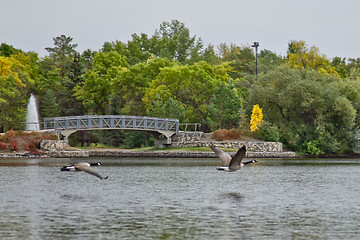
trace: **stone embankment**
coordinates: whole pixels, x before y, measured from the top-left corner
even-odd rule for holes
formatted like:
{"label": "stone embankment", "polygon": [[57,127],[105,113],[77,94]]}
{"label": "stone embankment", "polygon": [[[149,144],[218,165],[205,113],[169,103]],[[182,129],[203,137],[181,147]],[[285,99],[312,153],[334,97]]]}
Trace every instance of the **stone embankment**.
{"label": "stone embankment", "polygon": [[[141,158],[216,158],[215,154],[211,151],[192,151],[172,150],[150,151],[135,151],[129,150],[111,149],[75,150],[71,149],[67,142],[62,140],[57,141],[51,140],[40,140],[39,147],[43,154],[31,153],[11,153],[1,154],[0,157],[9,157],[13,158],[30,157],[42,157],[65,158],[105,157],[118,157]],[[247,147],[246,157],[251,158],[293,158],[297,155],[293,152],[283,151],[283,147],[282,143],[278,142],[250,141],[216,141],[209,139],[204,140],[202,134],[197,133],[190,136],[188,135],[180,135],[180,139],[172,139],[177,141],[173,141],[171,147],[175,148],[198,147],[208,147],[212,145],[219,147],[231,149],[237,149],[244,145]],[[235,154],[235,152],[231,152],[231,154]]]}
{"label": "stone embankment", "polygon": [[[73,151],[69,150],[65,150],[69,148],[65,141],[56,141],[44,140],[40,142],[40,149],[49,157],[67,158],[95,157],[119,157],[142,158],[151,158],[155,157],[166,158],[213,158],[217,156],[211,151],[206,151],[202,152],[198,151],[165,150],[159,151],[137,151],[113,149],[107,150],[103,149],[97,150]],[[171,145],[175,148],[190,147],[208,147],[212,145],[219,147],[237,149],[244,145],[247,147],[247,157],[252,158],[292,158],[296,156],[294,152],[283,151],[283,147],[282,143],[276,142],[250,141],[185,141],[183,142],[175,142]],[[235,155],[235,152],[230,153]]]}

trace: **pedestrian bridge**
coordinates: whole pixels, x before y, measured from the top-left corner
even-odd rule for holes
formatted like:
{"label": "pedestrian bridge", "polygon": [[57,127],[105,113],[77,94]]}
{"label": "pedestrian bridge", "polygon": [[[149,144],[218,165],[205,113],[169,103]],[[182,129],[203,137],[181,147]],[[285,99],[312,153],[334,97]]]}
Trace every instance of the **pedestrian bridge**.
{"label": "pedestrian bridge", "polygon": [[[140,116],[114,115],[93,115],[89,116],[74,116],[60,117],[44,118],[43,127],[44,130],[54,130],[64,136],[66,140],[72,133],[81,130],[119,129],[130,130],[134,130],[149,131],[155,134],[155,144],[159,146],[163,144],[171,144],[171,136],[179,132],[179,128],[180,124],[178,119],[161,118]],[[196,125],[195,126],[195,132],[196,130]]]}

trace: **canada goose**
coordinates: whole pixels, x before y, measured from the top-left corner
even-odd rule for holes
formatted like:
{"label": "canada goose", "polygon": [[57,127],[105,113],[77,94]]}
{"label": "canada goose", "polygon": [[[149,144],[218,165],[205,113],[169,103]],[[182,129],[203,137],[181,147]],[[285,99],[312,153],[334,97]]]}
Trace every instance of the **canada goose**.
{"label": "canada goose", "polygon": [[221,161],[224,166],[216,168],[218,169],[216,170],[220,170],[232,172],[238,170],[244,166],[244,165],[257,162],[257,161],[253,159],[253,160],[246,162],[242,163],[242,159],[245,157],[246,151],[246,147],[242,146],[236,153],[233,157],[228,153],[221,150],[211,145],[210,148],[214,151],[216,156],[220,158]]}
{"label": "canada goose", "polygon": [[61,171],[83,171],[90,174],[95,176],[101,179],[107,179],[108,177],[103,178],[103,177],[94,170],[94,169],[90,167],[93,166],[103,165],[99,162],[91,164],[86,162],[80,162],[73,165],[61,167]]}

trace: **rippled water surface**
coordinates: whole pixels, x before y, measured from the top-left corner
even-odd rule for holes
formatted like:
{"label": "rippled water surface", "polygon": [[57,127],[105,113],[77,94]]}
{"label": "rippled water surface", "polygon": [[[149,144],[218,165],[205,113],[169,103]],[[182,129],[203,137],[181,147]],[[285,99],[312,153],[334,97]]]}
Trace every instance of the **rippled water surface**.
{"label": "rippled water surface", "polygon": [[[0,159],[0,239],[358,239],[360,232],[360,194],[359,190],[360,176],[360,159],[282,160],[265,159],[234,173],[221,172],[214,169],[218,164],[217,159],[118,159],[114,158],[92,159]],[[110,178],[103,180],[82,172],[77,173],[61,172],[60,166],[84,160],[90,162],[102,161],[103,166],[95,167],[100,174]]]}

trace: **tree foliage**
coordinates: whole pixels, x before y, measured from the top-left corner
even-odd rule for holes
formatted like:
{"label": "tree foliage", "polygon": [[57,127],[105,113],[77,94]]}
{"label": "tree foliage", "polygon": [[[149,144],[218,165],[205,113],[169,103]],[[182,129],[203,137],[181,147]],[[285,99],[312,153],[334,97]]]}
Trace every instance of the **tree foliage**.
{"label": "tree foliage", "polygon": [[301,69],[313,69],[323,74],[327,74],[337,76],[339,76],[338,72],[335,69],[331,64],[329,59],[323,54],[321,54],[318,48],[314,46],[310,47],[307,46],[305,41],[291,41],[288,46],[288,63],[291,67]]}
{"label": "tree foliage", "polygon": [[211,100],[211,104],[208,106],[208,110],[207,121],[211,130],[213,131],[218,129],[225,128],[230,129],[238,127],[241,118],[243,113],[243,97],[238,91],[232,83],[221,82],[214,90],[214,94]]}
{"label": "tree foliage", "polygon": [[350,151],[348,143],[354,129],[356,127],[359,89],[354,87],[346,95],[345,92],[351,87],[347,81],[342,81],[338,78],[313,71],[308,71],[293,69],[286,67],[280,67],[268,74],[260,77],[254,86],[250,93],[250,104],[254,103],[258,103],[263,106],[263,110],[266,114],[264,120],[279,128],[281,135],[280,140],[292,148],[301,152],[312,154],[339,152]]}
{"label": "tree foliage", "polygon": [[191,36],[190,31],[185,25],[185,24],[177,20],[173,20],[170,22],[163,22],[153,35],[149,37],[146,33],[139,34],[132,34],[132,40],[128,41],[127,44],[119,41],[105,43],[102,49],[103,52],[115,51],[122,55],[126,56],[130,65],[146,62],[150,58],[154,57],[161,58],[166,58],[170,60],[174,60],[182,64],[192,64],[201,61],[206,61],[211,64],[218,64],[219,60],[212,45],[210,45],[204,48],[202,40],[195,36]]}
{"label": "tree foliage", "polygon": [[[104,43],[98,51],[86,50],[82,54],[76,51],[77,44],[73,44],[73,38],[63,35],[53,38],[54,46],[46,48],[48,55],[39,59],[37,53],[31,52],[26,53],[6,43],[0,44],[0,131],[11,129],[22,129],[26,114],[26,105],[31,92],[38,97],[41,117],[95,114],[118,114],[178,118],[182,122],[202,123],[202,131],[213,131],[221,128],[236,129],[243,133],[249,129],[249,122],[253,106],[259,104],[262,108],[264,118],[260,125],[258,121],[252,125],[260,128],[255,135],[270,141],[281,141],[289,148],[307,154],[315,154],[352,151],[359,152],[360,98],[360,58],[347,58],[336,57],[330,60],[315,47],[308,47],[304,41],[291,41],[288,46],[288,54],[284,57],[265,49],[260,49],[258,56],[258,78],[255,77],[255,51],[250,45],[220,44],[216,52],[213,45],[204,46],[201,38],[191,34],[185,24],[177,20],[163,22],[153,34],[132,34],[130,40],[126,42],[117,41]],[[117,145],[130,140],[136,145],[143,145],[145,140],[137,134],[120,134],[111,132],[111,134],[94,134],[92,138]]]}
{"label": "tree foliage", "polygon": [[49,53],[51,58],[54,60],[55,65],[57,65],[60,69],[61,77],[65,77],[69,69],[69,64],[72,60],[73,55],[76,53],[75,49],[77,46],[77,44],[72,44],[73,39],[72,37],[68,37],[64,35],[60,35],[62,36],[54,37],[53,39],[55,47],[49,47],[45,48]]}
{"label": "tree foliage", "polygon": [[171,97],[169,97],[166,101],[162,100],[159,96],[150,104],[150,106],[146,111],[146,116],[158,117],[167,118],[179,119],[181,123],[182,122],[186,122],[187,121],[185,117],[185,107],[183,106],[177,101]]}
{"label": "tree foliage", "polygon": [[128,66],[126,57],[122,56],[114,51],[106,53],[100,52],[95,55],[92,69],[86,72],[84,76],[84,81],[83,85],[77,85],[75,88],[75,95],[77,99],[81,101],[88,110],[89,113],[96,114],[110,114],[111,112],[110,105],[113,99],[112,89],[113,89],[115,80],[120,76],[121,72],[126,71],[126,67]]}
{"label": "tree foliage", "polygon": [[25,109],[26,103],[29,98],[29,93],[33,86],[37,77],[36,73],[37,69],[34,65],[31,57],[19,51],[15,54],[8,57],[0,56],[0,113],[1,111],[0,120],[0,129],[4,131],[12,129],[21,129],[21,123],[25,121],[26,113]]}
{"label": "tree foliage", "polygon": [[158,30],[156,30],[154,36],[152,40],[154,43],[154,48],[157,53],[158,57],[165,57],[169,59],[173,59],[179,62],[183,63],[192,57],[202,49],[203,45],[201,39],[197,39],[196,36],[190,36],[190,32],[188,28],[186,28],[184,24],[177,20],[174,20],[170,22],[163,22]]}
{"label": "tree foliage", "polygon": [[179,102],[180,104],[185,106],[186,110],[186,119],[193,122],[203,119],[205,113],[209,102],[213,95],[214,89],[222,82],[227,81],[229,77],[226,70],[227,65],[220,65],[215,67],[210,65],[205,62],[201,62],[191,65],[186,65],[184,66],[177,64],[170,67],[166,67],[162,68],[158,76],[151,83],[145,94],[144,101],[147,105],[147,106],[155,100],[155,98],[159,97],[165,101],[171,97]]}
{"label": "tree foliage", "polygon": [[260,126],[263,119],[263,115],[262,110],[259,106],[258,104],[254,105],[253,107],[250,122],[250,129],[251,131],[255,131],[259,130],[259,126]]}

